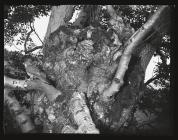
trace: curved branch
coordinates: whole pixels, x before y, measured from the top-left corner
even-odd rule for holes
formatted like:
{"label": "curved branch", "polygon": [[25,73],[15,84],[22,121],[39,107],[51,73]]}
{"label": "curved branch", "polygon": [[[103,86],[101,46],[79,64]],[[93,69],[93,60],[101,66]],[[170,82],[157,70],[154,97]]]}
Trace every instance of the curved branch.
{"label": "curved branch", "polygon": [[103,100],[108,101],[108,99],[112,96],[117,92],[118,92],[120,88],[123,84],[124,83],[123,79],[126,71],[128,69],[128,65],[130,61],[132,53],[136,46],[138,46],[141,41],[145,39],[148,35],[154,28],[155,24],[157,24],[157,23],[160,18],[160,16],[164,16],[163,14],[165,10],[166,10],[168,6],[161,6],[160,8],[138,31],[134,33],[131,37],[126,43],[126,47],[120,60],[117,71],[113,80],[109,88],[104,91],[103,94]]}
{"label": "curved branch", "polygon": [[[33,25],[33,30],[34,32],[37,36],[40,41],[41,41],[42,45],[44,45],[44,43],[43,42],[39,36],[36,32],[34,27],[34,23]],[[32,29],[31,23],[30,25],[31,29]]]}
{"label": "curved branch", "polygon": [[30,26],[31,30],[27,33],[27,36],[25,40],[24,47],[24,51],[26,55],[27,48],[26,45],[31,33],[34,31],[31,26],[31,22],[30,24]]}

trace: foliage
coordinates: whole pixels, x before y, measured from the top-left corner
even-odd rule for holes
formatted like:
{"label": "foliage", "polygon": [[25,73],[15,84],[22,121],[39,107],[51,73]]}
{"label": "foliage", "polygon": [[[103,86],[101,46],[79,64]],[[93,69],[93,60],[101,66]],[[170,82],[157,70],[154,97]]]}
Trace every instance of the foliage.
{"label": "foliage", "polygon": [[170,53],[171,47],[170,36],[166,35],[163,38],[161,47],[160,48],[160,49],[155,52],[155,56],[156,55],[160,56],[161,60],[161,62],[158,62],[154,71],[155,75],[160,75],[160,78],[155,80],[154,83],[156,85],[158,85],[164,88],[169,88],[170,86]]}
{"label": "foliage", "polygon": [[4,19],[4,43],[6,44],[14,41],[14,37],[20,34],[21,37],[20,38],[17,43],[22,44],[24,41],[28,31],[30,28],[30,24],[28,23],[33,23],[35,19],[35,18],[39,18],[41,16],[46,16],[48,15],[51,8],[51,6],[45,5],[35,5],[37,6],[31,5],[17,5],[19,6],[14,5],[10,5],[8,9],[7,17],[8,18]]}

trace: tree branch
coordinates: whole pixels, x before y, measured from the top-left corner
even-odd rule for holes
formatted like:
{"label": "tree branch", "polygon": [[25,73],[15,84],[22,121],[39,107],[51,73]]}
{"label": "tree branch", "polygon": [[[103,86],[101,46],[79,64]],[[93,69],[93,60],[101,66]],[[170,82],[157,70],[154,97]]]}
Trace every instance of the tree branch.
{"label": "tree branch", "polygon": [[[34,32],[37,36],[40,41],[41,41],[42,45],[44,45],[43,41],[41,39],[37,33],[36,32],[34,27],[34,23],[33,25],[33,30]],[[30,23],[31,29],[32,27]]]}
{"label": "tree branch", "polygon": [[42,49],[44,47],[42,46],[38,46],[36,47],[31,49],[27,51],[26,50],[26,54],[27,54],[34,51],[38,49]]}
{"label": "tree branch", "polygon": [[4,86],[6,87],[10,87],[12,89],[27,90],[31,90],[33,89],[41,91],[46,95],[49,100],[50,101],[54,101],[58,96],[62,94],[62,92],[53,87],[53,86],[43,82],[43,81],[36,79],[38,80],[23,80],[13,79],[9,77],[5,76],[4,77]]}
{"label": "tree branch", "polygon": [[100,132],[98,131],[100,130],[96,129],[95,124],[94,124],[90,115],[90,113],[85,101],[85,97],[84,93],[76,92],[74,92],[70,102],[70,108],[69,106],[71,113],[72,111],[73,117],[75,121],[78,126],[78,130],[74,133],[90,133],[95,134],[93,133],[97,134]]}
{"label": "tree branch", "polygon": [[[30,22],[30,26],[31,30],[27,35],[26,40],[25,38],[24,50],[25,54],[27,54],[36,50],[39,49],[43,48],[44,43],[43,42],[40,38],[38,34],[36,32],[34,28],[34,24],[32,28],[31,24]],[[41,41],[42,45],[43,46],[38,46],[32,49],[28,50],[27,51],[26,44],[30,35],[33,31],[34,31],[34,32],[37,36],[40,41]]]}
{"label": "tree branch", "polygon": [[31,33],[34,31],[31,26],[31,22],[30,24],[30,26],[31,30],[27,33],[27,36],[25,40],[24,47],[24,51],[26,55],[27,48],[26,45]]}
{"label": "tree branch", "polygon": [[136,46],[138,46],[141,41],[153,30],[155,25],[158,21],[160,17],[160,16],[164,16],[163,13],[167,8],[169,6],[161,6],[160,8],[138,31],[134,33],[131,37],[126,43],[126,47],[122,55],[118,66],[117,71],[109,88],[104,91],[103,94],[103,100],[108,101],[108,99],[112,96],[117,92],[118,92],[120,88],[123,84],[124,83],[123,79],[126,71],[128,69],[128,65],[130,61],[132,53]]}

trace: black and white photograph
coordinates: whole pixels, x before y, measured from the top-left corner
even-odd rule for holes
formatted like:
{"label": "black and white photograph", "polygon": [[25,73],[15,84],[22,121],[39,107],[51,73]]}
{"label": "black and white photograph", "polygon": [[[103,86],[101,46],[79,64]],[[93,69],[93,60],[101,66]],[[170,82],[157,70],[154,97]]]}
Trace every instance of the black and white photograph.
{"label": "black and white photograph", "polygon": [[174,113],[173,94],[170,90],[170,62],[171,49],[176,46],[172,44],[172,32],[174,23],[173,9],[175,9],[175,5],[75,5],[12,5],[7,4],[3,6],[4,36],[4,73],[3,116],[3,134],[22,134],[27,133],[34,134],[71,134],[75,135],[82,134],[105,134],[123,136],[169,136],[173,135]]}

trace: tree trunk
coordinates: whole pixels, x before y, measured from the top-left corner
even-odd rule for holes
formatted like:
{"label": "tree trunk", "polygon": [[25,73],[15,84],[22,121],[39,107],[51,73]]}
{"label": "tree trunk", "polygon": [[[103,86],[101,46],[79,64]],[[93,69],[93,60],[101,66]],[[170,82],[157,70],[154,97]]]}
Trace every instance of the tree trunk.
{"label": "tree trunk", "polygon": [[52,8],[51,15],[49,20],[47,29],[46,34],[44,40],[44,44],[46,39],[47,38],[48,38],[51,33],[57,30],[60,26],[65,25],[66,25],[71,18],[72,18],[74,7],[73,5],[61,5],[59,6],[53,6]]}
{"label": "tree trunk", "polygon": [[[134,29],[124,23],[121,17],[117,15],[115,11],[111,5],[107,6],[107,10],[111,17],[110,24],[113,31],[112,34],[98,27],[94,27],[91,25],[84,28],[73,29],[67,26],[67,22],[71,19],[74,7],[70,5],[53,6],[44,42],[43,52],[44,56],[43,63],[43,68],[49,80],[53,82],[53,85],[48,83],[47,79],[43,80],[15,80],[5,76],[5,87],[18,88],[22,90],[29,89],[35,89],[45,94],[48,100],[50,101],[44,110],[44,125],[43,132],[68,133],[98,133],[101,129],[101,124],[110,128],[116,131],[128,126],[128,122],[133,116],[138,98],[142,91],[142,87],[146,68],[156,48],[159,47],[161,42],[160,35],[157,31],[158,26],[157,25],[161,23],[158,19],[164,20],[163,16],[166,6],[162,6],[154,16],[141,28],[134,34]],[[80,14],[79,19],[74,22],[74,25],[78,26],[81,20],[87,22],[87,20],[91,14],[87,14],[84,8]],[[86,6],[88,8],[92,8],[90,6]],[[150,36],[150,32],[154,34]]]}

